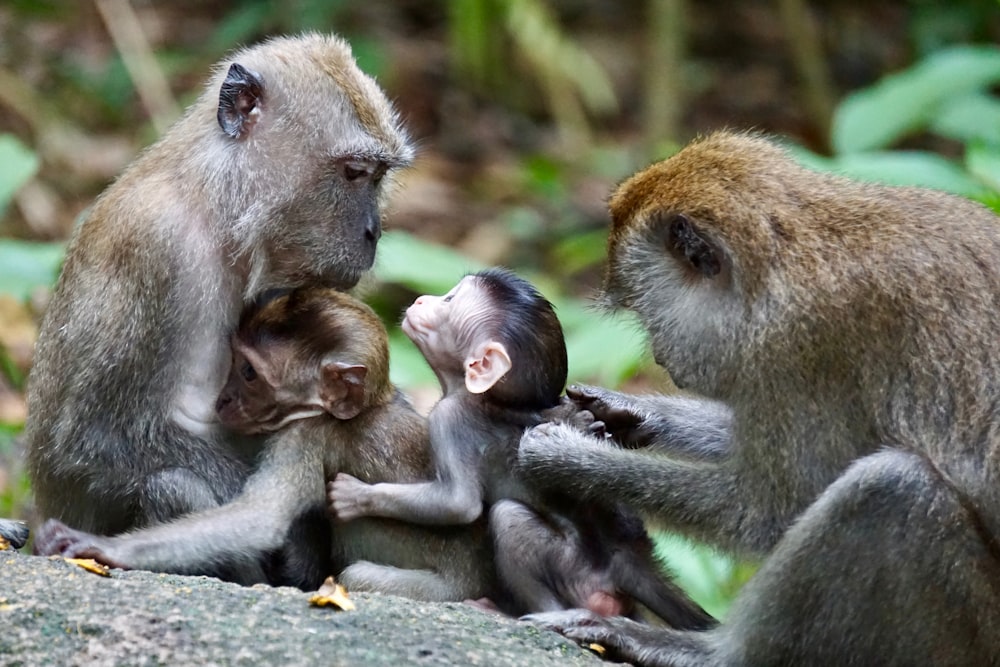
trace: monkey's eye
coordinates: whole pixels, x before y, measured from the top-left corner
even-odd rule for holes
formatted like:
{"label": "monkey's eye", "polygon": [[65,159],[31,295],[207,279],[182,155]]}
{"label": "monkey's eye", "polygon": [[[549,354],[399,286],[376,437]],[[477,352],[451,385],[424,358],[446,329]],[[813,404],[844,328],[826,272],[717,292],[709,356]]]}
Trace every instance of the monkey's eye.
{"label": "monkey's eye", "polygon": [[722,268],[721,262],[715,247],[700,234],[688,218],[680,213],[670,218],[666,235],[666,245],[669,250],[679,257],[683,257],[690,266],[699,273],[707,277],[712,277],[719,274]]}
{"label": "monkey's eye", "polygon": [[241,368],[241,375],[245,381],[250,382],[254,382],[257,378],[257,373],[252,365],[248,362],[244,362],[243,366]]}
{"label": "monkey's eye", "polygon": [[344,177],[349,181],[354,181],[365,176],[370,173],[370,171],[366,164],[360,163],[345,162],[343,167],[344,173]]}
{"label": "monkey's eye", "polygon": [[443,297],[442,301],[446,303],[452,301],[454,294],[449,294],[444,297]]}

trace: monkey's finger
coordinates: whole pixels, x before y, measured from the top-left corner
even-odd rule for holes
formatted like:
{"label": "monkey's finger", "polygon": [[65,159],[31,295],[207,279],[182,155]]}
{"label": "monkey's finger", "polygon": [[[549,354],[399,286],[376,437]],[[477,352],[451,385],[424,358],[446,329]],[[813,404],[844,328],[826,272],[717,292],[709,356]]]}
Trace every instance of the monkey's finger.
{"label": "monkey's finger", "polygon": [[566,387],[566,394],[568,398],[579,404],[584,404],[599,399],[600,388],[587,385],[578,385],[574,384]]}
{"label": "monkey's finger", "polygon": [[605,422],[597,420],[591,423],[587,428],[587,432],[592,435],[599,437],[608,438],[612,437],[608,430]]}
{"label": "monkey's finger", "polygon": [[561,633],[573,627],[580,626],[593,626],[602,624],[605,620],[600,616],[588,610],[580,609],[572,609],[560,611],[546,612],[531,614],[520,617],[520,620],[525,621],[546,629]]}

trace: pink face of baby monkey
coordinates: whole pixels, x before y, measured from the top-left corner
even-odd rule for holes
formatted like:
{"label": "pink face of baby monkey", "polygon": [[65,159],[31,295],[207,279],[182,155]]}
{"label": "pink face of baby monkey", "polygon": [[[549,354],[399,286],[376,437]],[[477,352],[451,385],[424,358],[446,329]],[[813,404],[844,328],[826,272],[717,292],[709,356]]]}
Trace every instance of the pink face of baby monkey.
{"label": "pink face of baby monkey", "polygon": [[[510,361],[503,346],[495,340],[494,324],[489,320],[492,313],[495,319],[496,306],[476,276],[466,276],[451,290],[443,296],[426,295],[418,297],[406,311],[401,327],[404,332],[418,347],[445,387],[451,387],[450,381],[463,382],[472,393],[484,391],[510,369]],[[486,384],[470,381],[470,373],[479,378],[487,370],[492,380]]]}

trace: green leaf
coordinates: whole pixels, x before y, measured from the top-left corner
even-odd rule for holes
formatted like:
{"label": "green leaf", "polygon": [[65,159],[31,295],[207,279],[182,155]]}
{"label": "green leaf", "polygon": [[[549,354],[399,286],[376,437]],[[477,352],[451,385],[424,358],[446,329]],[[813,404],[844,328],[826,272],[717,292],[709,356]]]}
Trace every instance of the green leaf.
{"label": "green leaf", "polygon": [[1000,48],[989,46],[962,46],[940,51],[932,55],[907,70],[884,78],[873,86],[851,94],[840,105],[834,113],[831,142],[836,153],[853,153],[887,146],[903,136],[926,126],[938,113],[942,104],[971,92],[980,90],[1000,80]]}
{"label": "green leaf", "polygon": [[406,232],[397,231],[385,233],[379,243],[379,249],[375,267],[375,275],[380,281],[401,284],[419,293],[442,294],[449,291],[465,274],[483,269],[484,265],[445,247],[419,239]]}
{"label": "green leaf", "polygon": [[985,189],[957,165],[934,153],[919,151],[888,151],[850,154],[830,160],[825,164],[828,170],[853,178],[893,185],[922,186],[974,198],[981,196]]}
{"label": "green leaf", "polygon": [[982,143],[969,146],[966,153],[966,167],[970,173],[993,190],[995,194],[1000,193],[1000,146]]}
{"label": "green leaf", "polygon": [[1000,99],[994,96],[978,92],[973,92],[942,104],[940,111],[931,123],[931,130],[938,134],[967,144],[978,141],[1000,145]]}
{"label": "green leaf", "polygon": [[675,575],[680,586],[712,615],[718,618],[723,618],[737,592],[756,569],[756,566],[739,563],[707,546],[695,543],[679,535],[667,533],[654,533],[653,537],[657,554]]}
{"label": "green leaf", "polygon": [[17,139],[14,135],[2,134],[0,138],[0,214],[4,210],[18,190],[36,174],[40,161],[35,153]]}
{"label": "green leaf", "polygon": [[408,388],[431,385],[436,386],[438,382],[433,372],[416,346],[399,328],[389,331],[390,369],[390,380],[399,387]]}
{"label": "green leaf", "polygon": [[62,243],[42,243],[22,241],[10,239],[0,239],[0,292],[11,295],[15,298],[21,300],[27,299],[36,288],[52,286],[58,277],[65,249]]}
{"label": "green leaf", "polygon": [[602,263],[605,259],[608,231],[604,228],[587,232],[580,232],[568,235],[555,243],[552,253],[562,275],[572,275],[583,269]]}
{"label": "green leaf", "polygon": [[252,41],[253,37],[259,32],[262,26],[266,26],[272,16],[273,10],[269,2],[251,2],[245,3],[226,12],[215,28],[209,40],[210,50],[216,52],[221,52],[230,49],[235,45]]}
{"label": "green leaf", "polygon": [[645,339],[635,322],[624,315],[603,313],[577,300],[553,300],[565,334],[570,376],[570,382],[590,382],[610,386],[617,386],[634,374],[647,358]]}

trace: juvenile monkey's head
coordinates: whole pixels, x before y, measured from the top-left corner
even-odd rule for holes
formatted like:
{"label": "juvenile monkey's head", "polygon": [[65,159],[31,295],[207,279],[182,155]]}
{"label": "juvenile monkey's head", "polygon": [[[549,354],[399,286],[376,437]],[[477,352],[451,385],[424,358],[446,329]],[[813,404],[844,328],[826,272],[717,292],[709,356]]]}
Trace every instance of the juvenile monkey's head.
{"label": "juvenile monkey's head", "polygon": [[220,234],[233,253],[251,263],[248,294],[271,288],[316,284],[339,288],[352,287],[372,265],[381,231],[381,211],[393,171],[412,162],[413,147],[392,106],[376,83],[357,67],[348,44],[335,36],[309,34],[279,38],[234,53],[219,65],[203,96],[171,134],[188,136],[179,142],[196,144],[186,158],[195,161],[205,195],[212,203]]}
{"label": "juvenile monkey's head", "polygon": [[328,414],[340,419],[351,419],[391,394],[388,372],[388,341],[384,326],[368,306],[339,291],[322,288],[300,288],[292,291],[264,294],[244,312],[238,329],[232,339],[232,364],[229,377],[216,405],[220,421],[233,430],[245,433],[273,433],[293,420]]}
{"label": "juvenile monkey's head", "polygon": [[481,394],[499,406],[528,410],[545,409],[558,403],[567,375],[567,354],[561,326],[551,304],[529,283],[506,270],[489,269],[463,278],[453,289],[443,296],[421,296],[407,310],[402,325],[403,330],[419,348],[438,377],[447,394],[462,387],[471,394]]}

